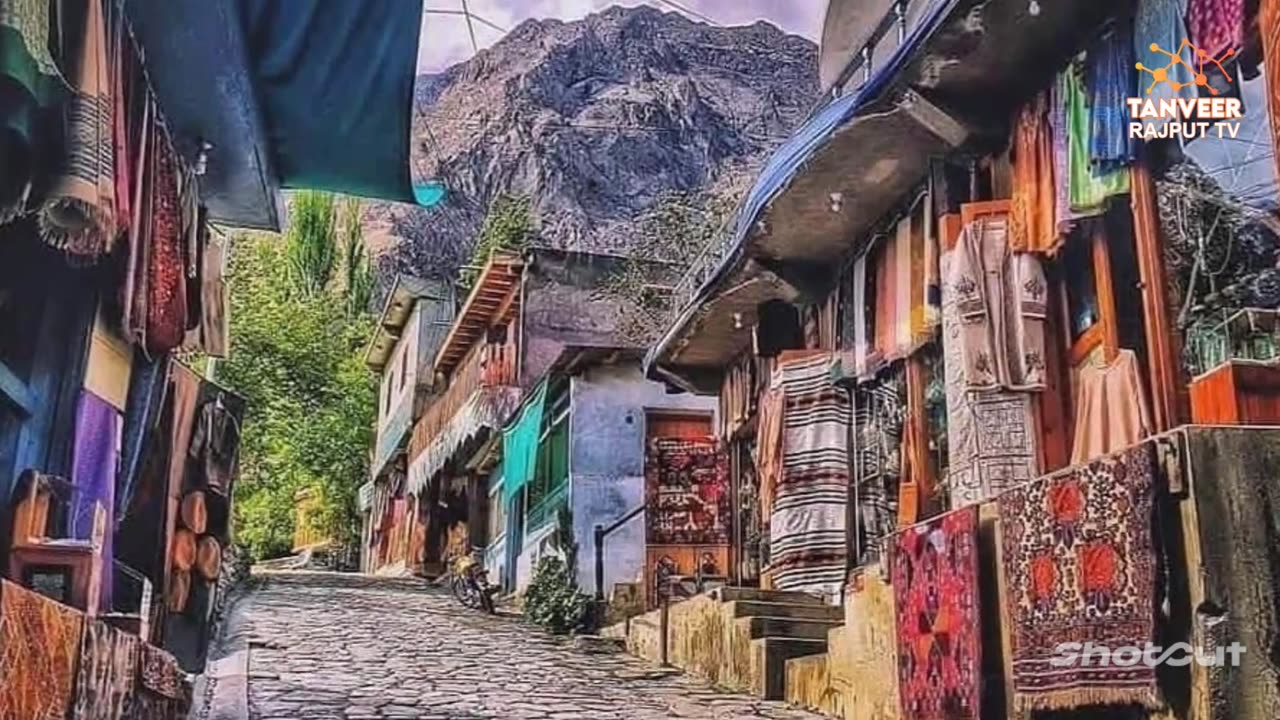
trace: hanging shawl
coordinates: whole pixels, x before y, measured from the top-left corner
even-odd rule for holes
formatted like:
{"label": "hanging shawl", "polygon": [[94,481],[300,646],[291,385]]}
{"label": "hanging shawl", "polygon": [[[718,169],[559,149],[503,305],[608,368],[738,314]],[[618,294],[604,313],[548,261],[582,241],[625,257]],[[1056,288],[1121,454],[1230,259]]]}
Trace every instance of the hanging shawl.
{"label": "hanging shawl", "polygon": [[147,286],[145,320],[146,348],[153,353],[167,352],[180,346],[185,336],[187,316],[186,301],[186,267],[185,250],[187,242],[182,221],[182,196],[179,186],[177,158],[169,143],[157,132],[152,137],[155,172],[151,190],[151,223],[149,261],[146,271]]}
{"label": "hanging shawl", "polygon": [[116,235],[112,82],[109,68],[106,25],[101,1],[93,0],[86,2],[85,35],[79,61],[72,78],[74,94],[67,104],[65,148],[62,172],[56,179],[39,215],[41,234],[47,243],[87,262],[93,262],[110,251]]}
{"label": "hanging shawl", "polygon": [[147,286],[146,273],[150,261],[151,223],[143,220],[150,217],[151,205],[151,188],[153,183],[154,147],[156,134],[153,126],[155,111],[153,102],[148,98],[144,101],[134,158],[130,159],[132,165],[131,186],[131,215],[127,235],[127,254],[125,280],[122,289],[121,305],[123,312],[121,326],[132,343],[145,347],[145,331]]}
{"label": "hanging shawl", "polygon": [[1050,100],[1047,93],[1040,93],[1018,111],[1014,124],[1014,152],[1012,172],[1013,183],[1010,215],[1009,244],[1012,251],[1054,254],[1062,239],[1055,222],[1057,189],[1055,182],[1054,146],[1048,118]]}
{"label": "hanging shawl", "polygon": [[[1245,9],[1245,0],[1191,0],[1187,12],[1187,23],[1192,43],[1209,58],[1223,60],[1228,52],[1237,50],[1243,45]],[[1264,34],[1267,29],[1262,25]]]}
{"label": "hanging shawl", "polygon": [[22,212],[33,183],[37,152],[41,134],[43,113],[61,98],[63,85],[59,71],[49,51],[50,0],[0,0],[0,224],[8,222]]}

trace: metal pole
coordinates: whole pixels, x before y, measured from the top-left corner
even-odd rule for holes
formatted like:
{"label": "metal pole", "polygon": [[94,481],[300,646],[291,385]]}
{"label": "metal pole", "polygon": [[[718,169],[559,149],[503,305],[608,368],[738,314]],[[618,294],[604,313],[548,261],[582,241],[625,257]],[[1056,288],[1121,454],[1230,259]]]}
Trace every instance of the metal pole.
{"label": "metal pole", "polygon": [[669,617],[669,593],[663,593],[660,589],[660,625],[659,629],[660,633],[660,665],[663,667],[669,667],[668,645]]}
{"label": "metal pole", "polygon": [[603,525],[597,524],[594,528],[595,572],[596,600],[601,601],[605,600],[604,589],[604,556],[603,549],[605,537],[605,530]]}

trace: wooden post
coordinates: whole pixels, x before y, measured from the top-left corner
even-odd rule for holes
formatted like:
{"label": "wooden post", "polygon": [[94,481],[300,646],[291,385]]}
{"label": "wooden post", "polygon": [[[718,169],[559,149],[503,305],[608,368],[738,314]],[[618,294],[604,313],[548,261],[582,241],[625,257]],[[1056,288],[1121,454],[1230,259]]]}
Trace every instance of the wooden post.
{"label": "wooden post", "polygon": [[1134,236],[1141,289],[1143,319],[1148,347],[1148,379],[1151,387],[1153,420],[1156,433],[1180,425],[1188,416],[1187,392],[1176,348],[1182,344],[1171,317],[1155,201],[1155,187],[1148,169],[1142,162],[1131,167],[1131,196]]}

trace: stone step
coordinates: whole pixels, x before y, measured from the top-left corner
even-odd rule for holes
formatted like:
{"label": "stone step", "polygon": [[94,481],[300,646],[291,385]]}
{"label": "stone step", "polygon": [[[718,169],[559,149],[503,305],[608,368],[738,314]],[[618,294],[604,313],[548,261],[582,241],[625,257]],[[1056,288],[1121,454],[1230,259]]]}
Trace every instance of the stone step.
{"label": "stone step", "polygon": [[843,608],[822,604],[822,605],[742,600],[732,602],[735,617],[752,617],[757,616],[802,619],[811,619],[842,622],[844,618]]}
{"label": "stone step", "polygon": [[826,643],[828,633],[832,628],[840,626],[842,622],[816,619],[801,619],[781,617],[752,617],[739,619],[739,622],[749,623],[752,639],[762,638],[781,637],[819,640]]}
{"label": "stone step", "polygon": [[765,699],[776,700],[785,700],[786,663],[790,659],[824,653],[827,649],[826,641],[807,638],[783,637],[768,637],[751,641],[755,649],[762,653],[764,662],[762,682],[764,686],[760,689]]}
{"label": "stone step", "polygon": [[826,606],[825,602],[819,597],[802,592],[763,590],[756,588],[728,587],[721,587],[710,592],[711,596],[723,602],[751,601]]}

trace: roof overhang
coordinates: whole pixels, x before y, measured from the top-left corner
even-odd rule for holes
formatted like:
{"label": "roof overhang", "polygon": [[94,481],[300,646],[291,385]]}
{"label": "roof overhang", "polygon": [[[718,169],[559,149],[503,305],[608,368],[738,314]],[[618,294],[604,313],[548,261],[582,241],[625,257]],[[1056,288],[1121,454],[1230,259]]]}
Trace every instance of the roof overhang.
{"label": "roof overhang", "polygon": [[1108,10],[1094,3],[1040,3],[1033,17],[1025,0],[950,1],[936,5],[937,16],[921,18],[897,53],[857,93],[836,99],[817,113],[770,161],[739,216],[734,237],[663,336],[646,357],[647,374],[684,389],[707,394],[717,392],[723,367],[749,346],[758,304],[770,300],[819,299],[834,283],[845,260],[866,248],[886,216],[925,180],[931,158],[948,155],[1002,132],[1015,103],[1048,80],[1086,32],[1097,27]]}
{"label": "roof overhang", "polygon": [[402,274],[397,276],[385,301],[376,329],[365,354],[365,363],[373,372],[381,372],[387,363],[418,300],[429,298],[439,300],[448,300],[447,295],[428,281]]}
{"label": "roof overhang", "polygon": [[311,188],[409,202],[414,199],[409,172],[410,123],[422,0],[371,3],[354,0],[125,0],[125,9],[162,114],[179,154],[193,165],[202,145],[209,145],[206,174],[200,178],[201,194],[214,223],[278,231],[282,215],[278,190],[282,187]]}
{"label": "roof overhang", "polygon": [[447,376],[465,358],[468,351],[490,328],[503,325],[516,314],[519,304],[519,292],[523,263],[519,256],[507,253],[495,253],[483,268],[437,355],[434,364],[434,372]]}

